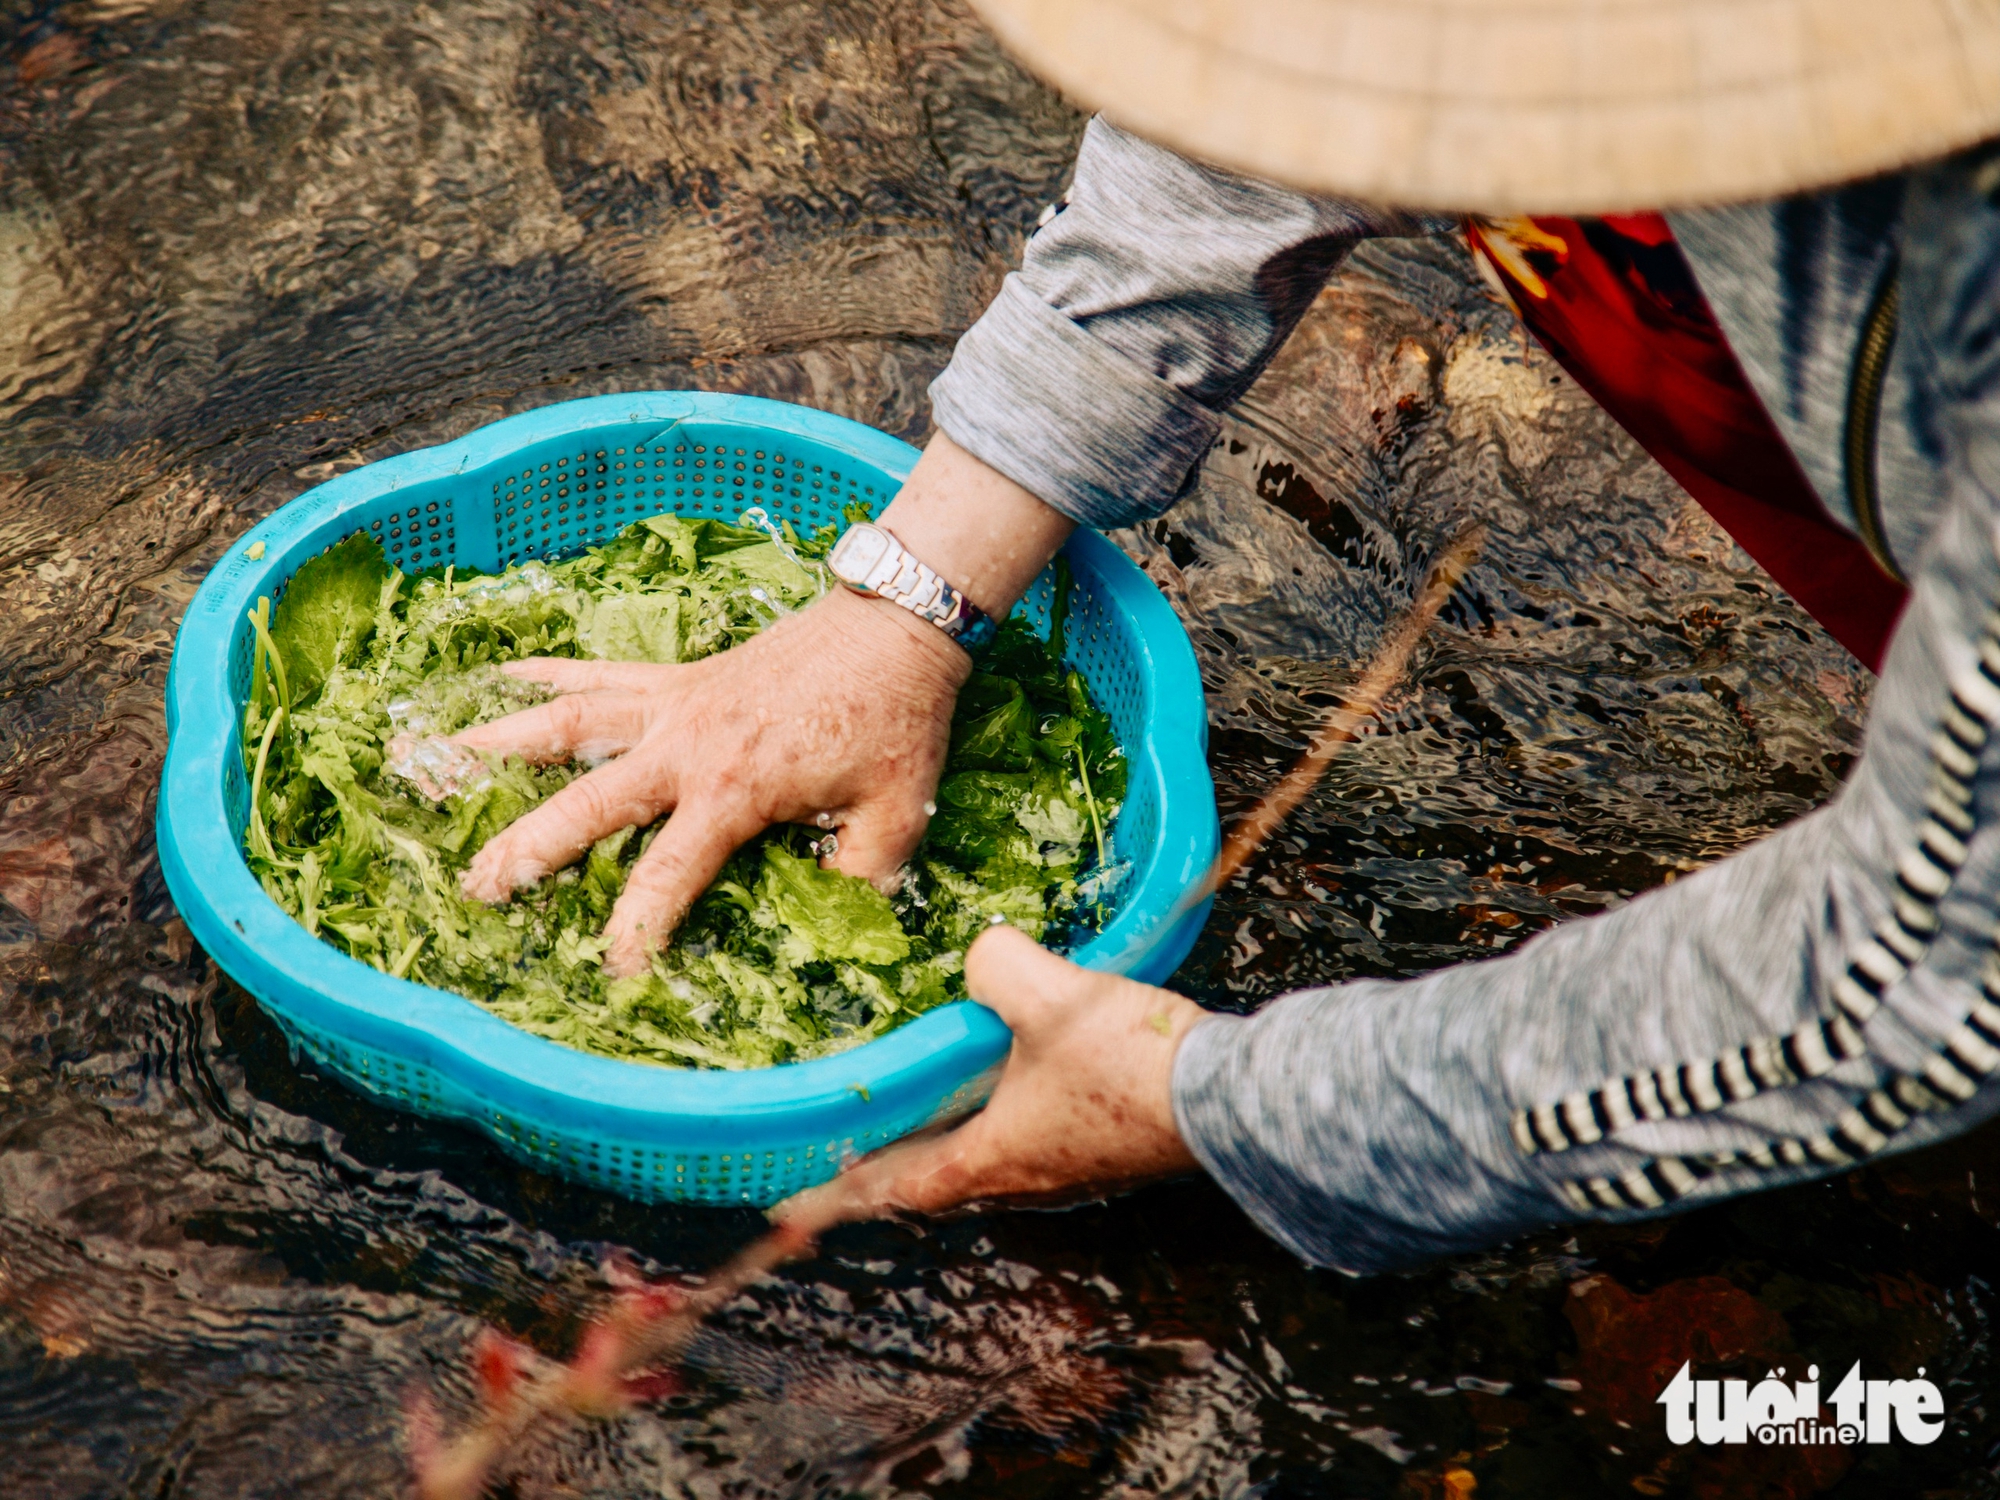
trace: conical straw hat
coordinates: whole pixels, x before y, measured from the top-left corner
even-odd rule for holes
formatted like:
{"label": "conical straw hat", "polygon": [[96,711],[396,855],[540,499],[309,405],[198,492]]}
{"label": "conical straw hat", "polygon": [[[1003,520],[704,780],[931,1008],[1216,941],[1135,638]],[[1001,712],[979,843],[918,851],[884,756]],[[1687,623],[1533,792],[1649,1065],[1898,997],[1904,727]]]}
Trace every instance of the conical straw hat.
{"label": "conical straw hat", "polygon": [[1130,130],[1216,164],[1301,187],[1405,206],[1491,213],[1601,212],[1747,200],[1846,180],[1924,159],[2000,132],[2000,0],[974,0],[1002,41],[1034,71]]}

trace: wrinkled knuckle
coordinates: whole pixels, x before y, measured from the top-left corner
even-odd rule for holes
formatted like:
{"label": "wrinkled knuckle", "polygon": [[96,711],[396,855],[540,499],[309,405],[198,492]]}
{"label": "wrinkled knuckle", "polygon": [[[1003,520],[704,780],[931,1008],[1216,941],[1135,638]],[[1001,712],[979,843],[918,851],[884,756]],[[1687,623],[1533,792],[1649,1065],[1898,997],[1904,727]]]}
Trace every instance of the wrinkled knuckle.
{"label": "wrinkled knuckle", "polygon": [[634,868],[628,877],[625,888],[625,895],[637,904],[653,903],[666,896],[678,883],[682,875],[683,863],[675,854],[663,852],[649,857]]}
{"label": "wrinkled knuckle", "polygon": [[572,801],[568,810],[573,821],[595,826],[605,824],[617,816],[617,810],[614,800],[602,783],[588,777],[572,784]]}
{"label": "wrinkled knuckle", "polygon": [[626,891],[654,905],[678,899],[691,871],[691,863],[685,851],[677,848],[656,846],[633,870],[627,881]]}

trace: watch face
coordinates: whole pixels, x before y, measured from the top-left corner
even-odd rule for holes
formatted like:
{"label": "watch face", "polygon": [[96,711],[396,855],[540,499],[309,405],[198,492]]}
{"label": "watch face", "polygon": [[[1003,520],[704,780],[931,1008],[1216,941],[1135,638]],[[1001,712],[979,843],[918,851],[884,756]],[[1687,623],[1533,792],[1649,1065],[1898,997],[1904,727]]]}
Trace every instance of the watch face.
{"label": "watch face", "polygon": [[827,560],[834,574],[845,582],[858,585],[864,584],[871,571],[895,545],[888,533],[870,523],[857,523],[849,528],[840,538]]}

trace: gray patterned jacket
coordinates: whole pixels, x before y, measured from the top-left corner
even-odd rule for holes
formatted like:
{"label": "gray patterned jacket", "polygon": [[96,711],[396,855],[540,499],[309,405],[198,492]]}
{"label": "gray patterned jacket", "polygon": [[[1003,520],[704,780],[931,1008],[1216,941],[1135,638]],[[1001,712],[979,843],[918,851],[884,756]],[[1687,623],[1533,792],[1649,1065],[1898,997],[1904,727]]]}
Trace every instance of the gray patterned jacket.
{"label": "gray patterned jacket", "polygon": [[[2000,858],[2000,526],[2000,152],[1983,149],[1889,179],[1769,204],[1673,216],[1673,227],[1745,369],[1833,515],[1850,520],[1839,447],[1848,374],[1863,311],[1887,257],[1901,251],[1902,317],[1884,399],[1880,460],[1883,532],[1915,589],[1875,692],[1864,757],[1835,801],[1747,850],[1613,912],[1553,929],[1504,957],[1404,981],[1359,981],[1286,995],[1250,1018],[1211,1016],[1186,1039],[1174,1072],[1175,1116],[1194,1153],[1258,1222],[1308,1261],[1365,1273],[1486,1244],[1563,1218],[1641,1216],[1826,1173],[1966,1130],[2000,1108],[2000,970],[1994,961]],[[932,388],[938,425],[957,442],[1082,523],[1108,528],[1161,512],[1180,494],[1219,430],[1218,413],[1246,390],[1357,238],[1438,231],[1443,222],[1309,197],[1195,166],[1098,121],[1087,132],[1067,207],[1030,242],[1024,262]]]}

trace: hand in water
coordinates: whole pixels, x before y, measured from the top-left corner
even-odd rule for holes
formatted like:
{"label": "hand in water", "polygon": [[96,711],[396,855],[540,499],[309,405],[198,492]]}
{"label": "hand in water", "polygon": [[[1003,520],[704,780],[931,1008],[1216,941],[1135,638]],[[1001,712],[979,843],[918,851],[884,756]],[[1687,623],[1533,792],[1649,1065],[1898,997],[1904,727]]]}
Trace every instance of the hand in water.
{"label": "hand in water", "polygon": [[891,606],[837,591],[726,653],[691,664],[667,666],[539,659],[507,665],[506,672],[557,688],[559,698],[454,736],[456,744],[542,762],[617,757],[576,780],[481,848],[462,880],[468,897],[497,902],[576,859],[599,837],[673,813],[634,868],[607,924],[606,973],[639,973],[736,848],[775,822],[800,822],[837,830],[836,868],[887,887],[920,841],[945,754],[953,704],[971,665],[965,653],[932,626]]}
{"label": "hand in water", "polygon": [[835,1180],[791,1197],[771,1212],[775,1222],[801,1235],[816,1236],[836,1224],[903,1213],[933,1214],[962,1205],[992,1201],[1055,1202],[1194,1171],[1199,1165],[1180,1137],[1171,1112],[1171,1070],[1181,1039],[1203,1014],[1194,1003],[1162,989],[1086,970],[1055,956],[1012,928],[998,927],[982,935],[968,952],[966,974],[972,995],[998,1012],[1015,1034],[996,1092],[982,1112],[944,1135],[890,1146],[865,1158]]}

